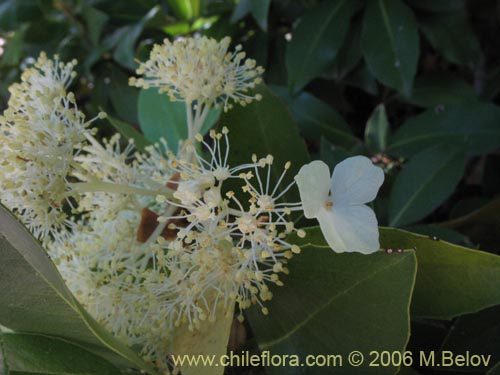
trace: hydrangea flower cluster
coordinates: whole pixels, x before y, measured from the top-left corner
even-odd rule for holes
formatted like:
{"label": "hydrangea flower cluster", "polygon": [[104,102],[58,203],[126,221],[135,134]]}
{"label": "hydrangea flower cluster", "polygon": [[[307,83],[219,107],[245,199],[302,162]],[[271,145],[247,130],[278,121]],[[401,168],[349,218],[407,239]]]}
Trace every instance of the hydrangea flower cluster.
{"label": "hydrangea flower cluster", "polygon": [[[139,87],[157,87],[173,99],[185,101],[189,138],[182,143],[177,155],[169,151],[166,140],[160,140],[141,154],[135,150],[133,140],[124,145],[119,135],[98,141],[90,124],[103,114],[87,122],[78,109],[72,93],[67,92],[76,62],[65,64],[41,55],[34,67],[24,71],[21,84],[12,85],[9,108],[0,119],[0,186],[3,190],[1,201],[16,214],[44,244],[70,289],[95,319],[130,346],[140,346],[143,357],[168,373],[168,354],[175,353],[172,339],[179,330],[193,331],[216,320],[232,317],[236,305],[242,320],[242,310],[257,304],[268,315],[265,303],[273,297],[271,286],[282,286],[281,274],[288,274],[287,262],[302,250],[288,238],[305,237],[305,231],[297,228],[290,217],[293,212],[304,210],[306,217],[317,218],[328,242],[336,251],[357,251],[368,253],[379,250],[376,218],[364,204],[374,197],[384,177],[365,157],[340,163],[334,171],[334,180],[330,188],[328,167],[312,163],[303,167],[294,180],[287,162],[277,180],[271,177],[276,168],[273,157],[253,155],[245,165],[230,165],[229,129],[212,130],[205,136],[199,133],[206,112],[218,104],[230,109],[230,101],[244,105],[259,97],[246,93],[259,82],[262,71],[238,49],[228,54],[229,38],[217,42],[211,38],[177,40],[154,47],[150,60],[141,64],[138,73],[146,76],[130,82]],[[284,197],[297,183],[302,202],[288,203]],[[367,226],[365,233],[356,228],[357,223]]]}
{"label": "hydrangea flower cluster", "polygon": [[74,95],[65,91],[76,74],[72,71],[76,61],[65,64],[59,61],[57,55],[54,61],[50,60],[42,53],[33,67],[24,71],[21,78],[21,83],[13,84],[9,89],[11,95],[8,103],[8,107],[0,118],[0,188],[2,192],[2,203],[17,214],[21,220],[33,233],[38,239],[46,238],[52,230],[60,230],[67,222],[67,217],[63,210],[64,205],[72,195],[68,187],[68,179],[76,169],[75,158],[90,132],[88,127],[96,118],[86,121],[84,115],[78,110]]}

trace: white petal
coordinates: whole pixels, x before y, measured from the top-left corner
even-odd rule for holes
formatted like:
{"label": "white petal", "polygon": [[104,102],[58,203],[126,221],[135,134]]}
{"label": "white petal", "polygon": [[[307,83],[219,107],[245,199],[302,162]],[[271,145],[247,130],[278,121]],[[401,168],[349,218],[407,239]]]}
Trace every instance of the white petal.
{"label": "white petal", "polygon": [[323,207],[319,210],[318,220],[323,234],[330,247],[337,253],[348,252],[357,252],[365,254],[370,254],[380,249],[379,239],[378,224],[375,214],[372,209],[365,205],[351,206],[334,206],[330,210]]}
{"label": "white petal", "polygon": [[332,176],[331,187],[333,201],[334,205],[358,205],[368,203],[375,199],[379,189],[384,180],[384,173],[382,169],[376,166],[367,158],[363,156],[356,156],[345,159],[335,166]]}
{"label": "white petal", "polygon": [[330,188],[330,174],[329,167],[322,161],[317,160],[303,166],[295,177],[296,182],[298,186],[304,212],[305,218],[314,218],[317,216],[319,208],[323,206],[324,202],[327,201]]}

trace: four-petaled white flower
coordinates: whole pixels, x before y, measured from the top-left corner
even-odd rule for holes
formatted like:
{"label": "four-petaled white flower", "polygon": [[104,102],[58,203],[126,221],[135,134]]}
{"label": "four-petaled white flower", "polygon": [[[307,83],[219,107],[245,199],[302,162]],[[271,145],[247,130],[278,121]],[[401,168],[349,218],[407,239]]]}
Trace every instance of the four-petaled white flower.
{"label": "four-petaled white flower", "polygon": [[314,161],[302,167],[295,178],[298,186],[306,218],[317,218],[323,234],[330,247],[336,252],[357,252],[368,254],[376,251],[380,248],[377,218],[372,209],[365,205],[375,199],[378,191],[384,180],[384,172],[378,167],[374,166],[368,158],[361,156],[349,157],[335,166],[331,179],[329,168],[323,161]]}

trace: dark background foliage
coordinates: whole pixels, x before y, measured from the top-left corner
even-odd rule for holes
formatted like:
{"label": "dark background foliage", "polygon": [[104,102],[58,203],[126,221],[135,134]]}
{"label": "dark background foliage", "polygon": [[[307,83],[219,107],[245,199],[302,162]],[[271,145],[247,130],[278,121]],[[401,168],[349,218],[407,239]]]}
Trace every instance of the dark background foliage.
{"label": "dark background foliage", "polygon": [[[313,158],[320,158],[332,166],[349,155],[364,154],[386,169],[386,182],[374,206],[381,225],[399,227],[463,245],[499,254],[500,204],[500,106],[500,2],[493,0],[327,0],[323,1],[305,0],[137,0],[122,1],[107,0],[2,0],[0,4],[0,36],[3,42],[0,64],[0,109],[4,108],[8,99],[8,87],[41,51],[60,55],[63,60],[78,59],[79,78],[72,87],[83,110],[90,116],[103,109],[113,117],[137,128],[142,125],[137,106],[139,91],[126,83],[136,66],[135,59],[145,60],[153,44],[168,38],[199,34],[219,39],[227,35],[266,69],[264,80],[288,107]],[[413,320],[410,350],[447,348],[493,352],[500,361],[499,336],[500,316],[497,307],[449,321]],[[103,135],[112,130],[111,125],[103,124]],[[436,370],[419,369],[424,373],[440,373]]]}

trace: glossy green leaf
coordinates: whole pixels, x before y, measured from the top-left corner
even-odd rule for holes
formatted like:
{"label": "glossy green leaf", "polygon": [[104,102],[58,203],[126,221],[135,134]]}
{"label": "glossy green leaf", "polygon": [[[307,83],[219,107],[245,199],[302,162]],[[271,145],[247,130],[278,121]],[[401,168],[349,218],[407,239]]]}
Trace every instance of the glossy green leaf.
{"label": "glossy green leaf", "polygon": [[465,169],[465,155],[461,149],[439,145],[432,148],[426,149],[412,158],[405,166],[396,179],[391,192],[389,204],[389,226],[400,226],[409,224],[421,219],[430,213],[449,197],[462,177]]}
{"label": "glossy green leaf", "polygon": [[475,92],[473,87],[461,79],[448,74],[441,73],[437,74],[429,74],[421,76],[416,79],[414,89],[410,98],[406,98],[407,101],[418,106],[430,108],[437,108],[449,105],[454,105],[465,104],[471,101],[479,100]]}
{"label": "glossy green leaf", "polygon": [[465,314],[479,311],[492,306],[500,304],[500,256],[451,244],[441,240],[436,240],[429,237],[391,228],[380,228],[380,241],[383,248],[399,249],[415,248],[418,262],[418,269],[412,304],[412,315],[437,319],[450,319]]}
{"label": "glossy green leaf", "polygon": [[314,78],[319,76],[330,67],[344,41],[349,24],[350,18],[358,8],[358,2],[351,0],[333,0],[321,3],[307,11],[303,16],[298,25],[293,31],[292,41],[288,44],[285,57],[288,74],[288,84],[291,92],[296,93]]}
{"label": "glossy green leaf", "polygon": [[400,0],[374,0],[368,1],[365,11],[361,41],[363,54],[369,68],[377,79],[386,85],[396,89],[408,96],[411,92],[419,55],[419,38],[416,21],[412,11]]}
{"label": "glossy green leaf", "polygon": [[[291,167],[287,174],[289,183],[301,166],[309,161],[309,156],[304,143],[299,134],[298,129],[284,103],[263,84],[256,87],[256,93],[262,94],[263,100],[253,102],[245,107],[237,106],[220,117],[219,126],[227,126],[229,130],[230,152],[229,160],[231,165],[238,165],[251,162],[252,154],[256,154],[259,158],[270,154],[274,156],[274,161],[272,171],[272,176],[275,182],[283,171],[284,166],[287,161],[291,161]],[[287,200],[291,202],[298,201],[298,192],[295,188],[287,194]],[[280,187],[286,187],[285,182]]]}
{"label": "glossy green leaf", "polygon": [[307,92],[301,92],[297,97],[291,97],[285,88],[275,86],[271,89],[282,97],[288,105],[290,110],[302,133],[307,137],[317,139],[323,136],[334,144],[346,148],[350,148],[361,142],[352,132],[349,126],[335,109]]}
{"label": "glossy green leaf", "polygon": [[390,126],[388,120],[384,104],[379,104],[375,109],[368,120],[365,130],[365,142],[372,152],[383,152],[386,148],[388,135],[390,130]]}
{"label": "glossy green leaf", "polygon": [[127,123],[112,117],[108,115],[107,118],[110,123],[121,135],[127,139],[133,139],[136,148],[141,152],[145,152],[146,147],[152,144],[145,137],[130,124]]}
{"label": "glossy green leaf", "polygon": [[[478,62],[481,52],[479,42],[467,18],[465,8],[460,11],[447,13],[441,13],[427,14],[418,18],[419,25],[425,36],[436,50],[440,52],[447,60],[453,63],[463,65],[472,65]],[[460,30],[459,34],[456,30]]]}
{"label": "glossy green leaf", "polygon": [[121,373],[117,368],[105,360],[75,344],[57,338],[33,334],[3,333],[2,337],[4,357],[5,364],[9,370],[9,374],[14,375],[21,373],[36,373],[46,375],[116,375]]}
{"label": "glossy green leaf", "polygon": [[81,307],[67,288],[55,267],[38,242],[34,239],[23,225],[18,222],[14,216],[1,205],[0,213],[0,280],[0,324],[10,329],[66,338],[84,345],[89,350],[119,362],[123,365],[140,368],[154,373],[153,369],[139,358],[134,352],[116,339],[102,327]]}
{"label": "glossy green leaf", "polygon": [[[390,254],[379,252],[370,255],[352,254],[335,254],[325,243],[318,227],[307,230],[308,236],[303,240],[304,246],[302,252],[289,262],[290,275],[282,277],[285,287],[273,289],[274,299],[265,305],[269,308],[269,315],[265,316],[257,309],[250,310],[247,316],[261,350],[269,350],[273,354],[298,354],[303,363],[307,354],[342,354],[347,361],[347,354],[353,350],[361,351],[367,359],[370,351],[376,350],[403,351],[409,337],[409,308],[416,270],[416,259],[413,251]],[[369,367],[366,360],[361,367],[349,366],[346,362],[335,368],[335,374],[395,374],[396,367]],[[325,367],[267,367],[268,374],[325,374]]]}
{"label": "glossy green leaf", "polygon": [[[138,114],[140,127],[146,138],[153,143],[158,141],[162,137],[166,139],[171,150],[175,153],[178,148],[179,141],[187,139],[188,134],[187,129],[186,106],[185,102],[171,102],[166,94],[158,94],[158,89],[154,88],[140,91],[138,103]],[[203,135],[216,123],[221,111],[217,109],[211,109],[202,129]]]}
{"label": "glossy green leaf", "polygon": [[429,110],[415,117],[408,119],[398,130],[392,138],[388,149],[389,153],[400,156],[411,156],[426,148],[438,144],[452,144],[462,148],[470,155],[477,155],[490,152],[500,147],[500,107],[489,103],[472,102],[458,106],[447,106],[438,110]]}

